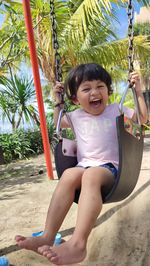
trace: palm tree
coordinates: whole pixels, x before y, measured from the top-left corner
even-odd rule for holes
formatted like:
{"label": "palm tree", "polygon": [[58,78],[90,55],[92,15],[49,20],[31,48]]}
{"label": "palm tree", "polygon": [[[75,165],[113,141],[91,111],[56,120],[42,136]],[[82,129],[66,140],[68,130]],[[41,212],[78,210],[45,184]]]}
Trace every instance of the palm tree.
{"label": "palm tree", "polygon": [[[150,57],[148,56],[145,60],[141,62],[140,60],[138,61],[139,67],[141,71],[142,75],[143,86],[144,90],[144,95],[148,109],[148,110],[150,114]],[[150,40],[150,22],[141,23],[143,22],[139,23],[136,23],[134,26],[134,34],[135,36],[144,35],[148,36],[149,42]]]}
{"label": "palm tree", "polygon": [[150,22],[144,22],[140,23],[136,23],[134,26],[134,36],[143,35],[147,35],[150,39]]}
{"label": "palm tree", "polygon": [[12,78],[7,78],[3,76],[0,77],[0,107],[2,114],[2,119],[4,122],[6,118],[10,123],[11,123],[13,131],[19,128],[20,124],[26,122],[30,123],[31,121],[36,124],[39,125],[39,120],[38,113],[36,107],[34,107],[33,102],[34,100],[35,102],[35,90],[33,86],[33,81],[26,78],[19,78],[15,75],[10,77]]}
{"label": "palm tree", "polygon": [[[141,72],[142,72],[145,90],[150,90],[150,80],[148,83],[148,79],[150,71],[150,56],[148,56],[145,60],[141,62],[142,61],[139,61]],[[141,36],[139,35],[147,36],[147,37],[150,42],[150,22],[142,23],[142,22],[140,23],[136,23],[134,26],[134,36]]]}
{"label": "palm tree", "polygon": [[[111,1],[98,0],[90,1],[86,0],[78,1],[65,1],[55,0],[55,7],[57,22],[57,26],[58,40],[60,45],[61,63],[64,77],[68,70],[77,64],[83,62],[89,62],[93,61],[101,64],[109,70],[113,77],[118,76],[121,81],[120,69],[127,69],[127,54],[128,40],[118,40],[112,28],[114,21],[116,22],[115,12],[111,6]],[[47,30],[50,26],[50,21],[47,21],[47,13],[45,13],[45,18],[42,19],[40,8],[43,2],[42,0],[39,1],[31,0],[31,7],[36,7],[36,12],[34,13],[36,20],[42,22],[35,25],[37,25],[35,33],[38,41],[39,52],[39,62],[44,73],[48,80],[53,82],[55,81],[55,77],[54,73],[55,71],[54,52],[52,48],[52,34],[51,30]],[[143,61],[147,57],[150,50],[150,46],[146,41],[146,37],[138,37],[135,39],[136,49],[142,58]],[[122,4],[126,1],[118,1],[118,5]],[[139,53],[141,47],[144,49]],[[47,5],[46,10],[47,11],[49,7]]]}
{"label": "palm tree", "polygon": [[[88,0],[82,0],[78,1],[74,0],[70,1],[55,0],[55,7],[57,22],[58,39],[60,46],[61,61],[64,75],[70,68],[78,63],[92,61],[97,62],[105,66],[114,76],[118,76],[120,69],[127,69],[127,57],[126,53],[127,49],[127,40],[117,40],[112,27],[114,20],[116,23],[115,11],[111,5],[114,1],[97,0],[90,1]],[[49,6],[49,1],[39,0],[30,0],[34,27],[35,37],[37,41],[37,47],[39,63],[47,79],[51,82],[55,82],[54,67],[55,69],[54,55],[54,51],[52,47],[52,41],[51,22],[49,16],[50,7]],[[28,56],[28,48],[26,38],[22,8],[21,4],[14,1],[12,3],[9,1],[3,1],[5,4],[7,12],[7,20],[5,20],[0,36],[2,41],[4,54],[7,55],[5,62],[14,65],[14,62],[21,60],[24,56]],[[136,49],[143,59],[147,57],[150,49],[145,37],[138,37],[135,39]],[[115,1],[120,6],[125,5],[127,1],[121,0],[123,1]],[[146,4],[147,0],[139,1],[140,2]]]}

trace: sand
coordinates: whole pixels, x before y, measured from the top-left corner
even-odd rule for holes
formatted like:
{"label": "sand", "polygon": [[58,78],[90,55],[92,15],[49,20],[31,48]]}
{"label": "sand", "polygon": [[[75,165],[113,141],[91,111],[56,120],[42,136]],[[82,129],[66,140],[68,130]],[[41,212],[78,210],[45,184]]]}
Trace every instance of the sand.
{"label": "sand", "polygon": [[[90,266],[150,266],[150,137],[145,137],[145,144],[142,165],[138,183],[132,194],[125,200],[117,203],[105,204],[101,214],[98,218],[96,225],[89,238],[88,245],[88,253],[86,258],[83,262],[73,265]],[[24,250],[19,250],[15,244],[14,237],[17,233],[29,236],[34,232],[43,230],[46,214],[50,199],[58,181],[57,179],[50,181],[47,177],[44,156],[42,155],[31,159],[9,164],[8,166],[0,166],[0,252],[0,256],[6,255],[9,260],[11,266],[38,266],[53,265],[47,259],[33,252]],[[74,203],[63,224],[60,231],[63,237],[67,240],[73,232],[75,224],[78,205]]]}

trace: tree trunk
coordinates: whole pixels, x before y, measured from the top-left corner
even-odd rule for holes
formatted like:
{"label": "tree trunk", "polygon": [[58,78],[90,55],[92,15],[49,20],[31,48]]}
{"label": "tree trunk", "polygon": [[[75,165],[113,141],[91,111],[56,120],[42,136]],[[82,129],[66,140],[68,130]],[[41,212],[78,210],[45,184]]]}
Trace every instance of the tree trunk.
{"label": "tree trunk", "polygon": [[[52,43],[50,41],[50,45],[48,49],[45,48],[45,36],[41,29],[41,25],[39,23],[37,26],[37,31],[38,44],[41,52],[41,56],[39,58],[38,56],[39,64],[45,76],[48,80],[50,83],[54,84],[55,82],[55,67],[54,52],[52,47]],[[40,17],[42,16],[38,15],[37,20],[38,21],[42,18]]]}

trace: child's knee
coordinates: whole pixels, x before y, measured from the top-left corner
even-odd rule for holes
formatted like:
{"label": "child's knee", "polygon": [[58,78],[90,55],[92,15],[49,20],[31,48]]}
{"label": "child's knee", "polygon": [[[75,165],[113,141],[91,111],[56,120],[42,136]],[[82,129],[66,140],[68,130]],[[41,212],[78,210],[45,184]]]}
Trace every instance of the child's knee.
{"label": "child's knee", "polygon": [[68,186],[71,187],[75,187],[76,185],[76,181],[71,168],[67,169],[66,169],[63,174],[60,180],[61,185],[66,186],[64,187]]}
{"label": "child's knee", "polygon": [[82,185],[93,186],[95,185],[101,187],[103,184],[103,176],[100,171],[100,167],[98,170],[98,172],[96,168],[95,169],[93,168],[88,168],[85,172],[82,177]]}
{"label": "child's knee", "polygon": [[70,184],[74,185],[76,188],[80,187],[81,183],[81,179],[84,169],[80,168],[73,167],[75,168],[69,168],[65,170],[60,180],[61,180],[61,183]]}
{"label": "child's knee", "polygon": [[90,173],[85,173],[87,174],[83,175],[82,180],[82,186],[86,186],[84,185],[88,186],[92,186],[95,182],[94,178],[91,174],[90,176]]}

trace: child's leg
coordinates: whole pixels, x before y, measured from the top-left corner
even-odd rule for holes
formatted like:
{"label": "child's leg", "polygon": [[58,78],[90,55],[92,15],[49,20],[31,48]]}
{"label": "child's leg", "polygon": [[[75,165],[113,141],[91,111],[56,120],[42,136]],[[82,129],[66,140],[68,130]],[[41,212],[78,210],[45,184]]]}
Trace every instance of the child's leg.
{"label": "child's leg", "polygon": [[43,236],[37,237],[27,237],[21,236],[19,235],[15,237],[16,240],[18,245],[22,248],[28,249],[30,250],[37,251],[37,248],[41,246],[46,244],[49,245],[53,245],[54,240],[55,236],[61,225],[69,209],[73,202],[74,198],[75,190],[81,186],[81,178],[84,171],[84,168],[80,168],[76,167],[77,168],[71,168],[66,170],[58,183],[58,184],[52,197],[48,211],[47,216],[44,233]]}
{"label": "child's leg", "polygon": [[53,247],[51,248],[47,246],[42,247],[38,249],[40,253],[47,257],[50,261],[58,265],[77,263],[81,261],[85,258],[86,254],[86,246],[88,237],[102,208],[102,200],[101,196],[100,189],[103,185],[113,183],[114,182],[114,178],[112,174],[108,169],[104,168],[97,167],[93,167],[86,170],[84,173],[82,178],[81,193],[78,205],[78,212],[76,226],[75,230],[70,240],[57,247]]}

